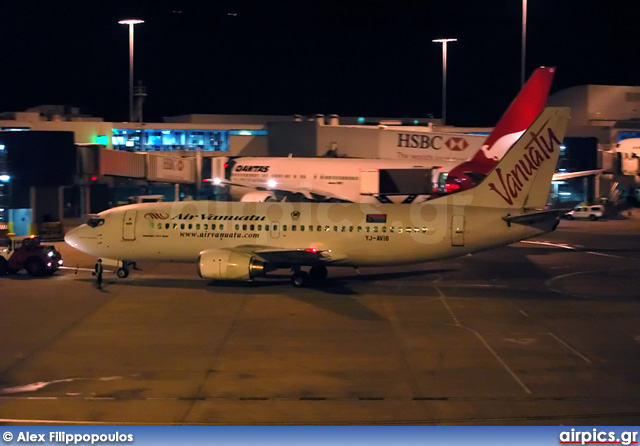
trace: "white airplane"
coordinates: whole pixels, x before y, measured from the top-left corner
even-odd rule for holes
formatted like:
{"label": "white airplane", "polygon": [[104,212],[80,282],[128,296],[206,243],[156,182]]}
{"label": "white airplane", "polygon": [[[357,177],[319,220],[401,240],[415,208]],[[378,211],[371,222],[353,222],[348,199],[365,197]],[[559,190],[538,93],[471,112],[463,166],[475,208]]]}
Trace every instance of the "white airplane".
{"label": "white airplane", "polygon": [[[567,108],[547,108],[480,184],[472,189],[416,204],[302,203],[276,202],[254,203],[205,201],[144,203],[128,205],[107,210],[66,234],[65,241],[71,246],[92,255],[121,262],[118,275],[125,278],[132,261],[197,262],[199,275],[203,278],[221,280],[249,280],[279,268],[289,268],[293,271],[292,282],[295,286],[305,285],[311,278],[319,280],[327,276],[327,266],[380,266],[412,264],[464,255],[512,243],[552,231],[558,225],[558,210],[544,210],[552,178],[569,118]],[[310,267],[308,274],[301,267]]]}
{"label": "white airplane", "polygon": [[[433,172],[439,172],[439,168],[428,163],[405,160],[345,158],[247,157],[235,158],[212,158],[213,164],[225,163],[225,168],[229,173],[225,175],[220,168],[212,170],[219,174],[211,181],[216,185],[227,185],[231,198],[246,202],[283,201],[296,201],[298,194],[307,200],[318,201],[336,200],[346,202],[401,202],[417,195],[424,195],[433,193]],[[393,182],[393,177],[408,185],[401,193],[385,191],[381,184],[387,180]],[[228,181],[222,180],[226,175]]]}
{"label": "white airplane", "polygon": [[[342,158],[245,157],[235,158],[212,158],[212,184],[222,186],[228,186],[231,197],[245,202],[278,201],[299,194],[310,200],[321,201],[328,199],[336,199],[349,202],[406,201],[420,195],[422,201],[435,192],[434,187],[440,186],[443,193],[467,189],[478,183],[478,178],[484,178],[512,145],[544,109],[555,72],[554,67],[539,67],[534,72],[502,117],[480,150],[468,161],[461,164],[459,160],[439,161],[437,165],[422,161],[406,160]],[[398,194],[370,193],[371,170],[406,170],[399,175],[410,175],[409,169],[433,169],[426,181],[407,181],[410,185],[406,194]],[[446,172],[457,172],[448,178],[440,174]]]}

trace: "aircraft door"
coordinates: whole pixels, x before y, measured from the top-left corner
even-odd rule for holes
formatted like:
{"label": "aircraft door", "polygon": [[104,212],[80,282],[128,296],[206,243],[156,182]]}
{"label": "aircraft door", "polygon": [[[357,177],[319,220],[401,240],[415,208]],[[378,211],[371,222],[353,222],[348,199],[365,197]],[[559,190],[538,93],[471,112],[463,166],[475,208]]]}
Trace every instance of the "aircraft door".
{"label": "aircraft door", "polygon": [[452,215],[451,232],[451,246],[464,246],[464,215]]}
{"label": "aircraft door", "polygon": [[135,227],[136,221],[137,211],[133,210],[129,210],[125,212],[123,220],[123,240],[131,241],[135,239]]}
{"label": "aircraft door", "polygon": [[272,222],[271,226],[270,227],[270,237],[274,239],[275,239],[279,238],[280,232],[280,226],[279,222]]}

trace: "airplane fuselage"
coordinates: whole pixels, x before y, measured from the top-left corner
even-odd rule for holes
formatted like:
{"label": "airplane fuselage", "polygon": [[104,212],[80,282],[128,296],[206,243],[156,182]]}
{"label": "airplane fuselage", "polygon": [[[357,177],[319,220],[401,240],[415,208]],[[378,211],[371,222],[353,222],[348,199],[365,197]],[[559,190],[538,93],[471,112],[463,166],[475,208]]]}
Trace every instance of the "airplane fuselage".
{"label": "airplane fuselage", "polygon": [[452,195],[438,204],[422,203],[413,205],[300,203],[239,203],[206,201],[136,204],[107,210],[99,215],[103,222],[94,228],[84,224],[67,235],[67,240],[82,247],[83,251],[96,256],[129,261],[196,262],[201,251],[209,249],[241,249],[245,245],[253,251],[260,247],[272,249],[314,249],[325,254],[326,265],[371,266],[410,264],[463,255],[535,236],[553,229],[550,223],[543,228],[519,225],[509,225],[503,220],[505,210],[474,206],[461,196]]}

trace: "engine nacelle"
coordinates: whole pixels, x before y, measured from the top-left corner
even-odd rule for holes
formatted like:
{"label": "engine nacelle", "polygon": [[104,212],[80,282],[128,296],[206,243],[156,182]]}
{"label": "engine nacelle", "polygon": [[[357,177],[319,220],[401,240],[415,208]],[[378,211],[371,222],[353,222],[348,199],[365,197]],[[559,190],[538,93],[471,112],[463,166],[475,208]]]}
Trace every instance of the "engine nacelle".
{"label": "engine nacelle", "polygon": [[257,202],[276,201],[276,197],[272,192],[266,191],[253,191],[255,192],[250,192],[242,196],[240,202]]}
{"label": "engine nacelle", "polygon": [[210,279],[235,280],[248,280],[266,273],[265,266],[265,262],[259,260],[247,254],[239,253],[223,249],[210,249],[201,252],[199,257],[198,266],[198,272],[200,277]]}

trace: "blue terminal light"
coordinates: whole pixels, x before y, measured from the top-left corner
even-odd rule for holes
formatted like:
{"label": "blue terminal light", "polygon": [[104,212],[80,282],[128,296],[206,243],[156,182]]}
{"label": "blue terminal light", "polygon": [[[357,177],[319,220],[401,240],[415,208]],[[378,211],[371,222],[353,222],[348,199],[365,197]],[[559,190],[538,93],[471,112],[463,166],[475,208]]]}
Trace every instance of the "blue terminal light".
{"label": "blue terminal light", "polygon": [[229,135],[240,136],[263,136],[267,135],[267,131],[265,130],[229,130],[228,133]]}
{"label": "blue terminal light", "polygon": [[106,146],[107,145],[109,140],[108,136],[104,135],[97,135],[95,139],[95,142],[100,145]]}
{"label": "blue terminal light", "polygon": [[0,144],[0,152],[5,151],[5,146],[4,144]]}
{"label": "blue terminal light", "polygon": [[2,174],[4,175],[0,175],[0,182],[4,182],[5,183],[9,182],[11,178],[10,175]]}
{"label": "blue terminal light", "polygon": [[363,117],[359,117],[358,119],[358,123],[360,124],[364,124],[365,122],[365,118]]}

